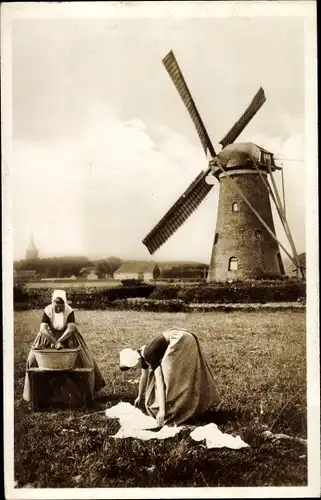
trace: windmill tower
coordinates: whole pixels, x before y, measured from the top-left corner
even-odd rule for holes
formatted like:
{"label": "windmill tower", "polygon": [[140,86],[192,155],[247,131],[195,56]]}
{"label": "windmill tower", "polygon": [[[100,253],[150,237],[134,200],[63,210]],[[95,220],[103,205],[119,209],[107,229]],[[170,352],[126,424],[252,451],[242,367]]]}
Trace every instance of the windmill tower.
{"label": "windmill tower", "polygon": [[[278,242],[271,235],[252,210],[253,207],[275,235],[275,230],[271,207],[269,192],[267,188],[268,164],[272,172],[277,169],[272,154],[252,143],[244,143],[226,147],[217,157],[226,172],[217,172],[216,177],[220,184],[219,199],[216,228],[209,271],[208,280],[221,282],[248,279],[275,277],[284,275],[285,273]],[[231,189],[230,179],[234,180],[237,187],[249,201],[250,207],[235,189]]]}
{"label": "windmill tower", "polygon": [[[261,87],[256,94],[244,113],[220,142],[223,149],[217,154],[214,149],[197,108],[173,53],[171,50],[162,61],[181,97],[194,124],[209,162],[208,167],[198,175],[187,189],[165,215],[144,239],[143,243],[151,254],[166,242],[200,204],[215,184],[207,184],[206,178],[211,175],[215,178],[219,187],[219,199],[216,228],[213,227],[214,237],[210,266],[207,281],[228,281],[274,277],[284,275],[284,269],[280,252],[281,247],[297,267],[303,278],[304,276],[285,215],[285,207],[280,198],[274,177],[274,171],[282,169],[275,165],[273,154],[251,142],[239,143],[234,142],[267,99]],[[280,242],[276,236],[271,207],[270,197],[274,202],[293,253],[293,257]],[[268,179],[271,179],[273,190]]]}
{"label": "windmill tower", "polygon": [[38,259],[38,250],[35,245],[33,235],[31,232],[29,245],[26,251],[26,260],[33,260]]}

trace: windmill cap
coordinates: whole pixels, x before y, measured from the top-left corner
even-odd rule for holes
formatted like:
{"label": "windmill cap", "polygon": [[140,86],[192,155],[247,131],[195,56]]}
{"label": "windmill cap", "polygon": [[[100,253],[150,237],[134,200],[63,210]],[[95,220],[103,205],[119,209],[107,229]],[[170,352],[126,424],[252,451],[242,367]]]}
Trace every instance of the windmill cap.
{"label": "windmill cap", "polygon": [[276,170],[272,153],[257,145],[251,142],[247,142],[245,143],[237,143],[226,146],[217,156],[217,161],[221,164],[223,168],[231,168],[238,167],[255,168],[254,161],[261,169],[265,165],[269,164],[272,170]]}

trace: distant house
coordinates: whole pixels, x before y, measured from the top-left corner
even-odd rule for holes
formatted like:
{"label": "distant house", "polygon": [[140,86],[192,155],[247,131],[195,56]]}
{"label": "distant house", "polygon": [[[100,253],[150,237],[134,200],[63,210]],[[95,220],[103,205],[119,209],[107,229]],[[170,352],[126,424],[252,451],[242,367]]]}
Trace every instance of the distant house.
{"label": "distant house", "polygon": [[93,271],[89,271],[91,272],[87,275],[87,280],[95,280],[99,279],[97,274]]}
{"label": "distant house", "polygon": [[15,278],[19,279],[21,281],[31,281],[36,279],[36,270],[21,270],[15,272]]}
{"label": "distant house", "polygon": [[99,279],[97,274],[95,272],[95,268],[91,267],[86,267],[88,268],[82,268],[79,273],[80,277],[89,280],[95,280]]}
{"label": "distant house", "polygon": [[[291,261],[285,268],[285,273],[290,277],[296,277],[297,275],[297,266]],[[306,269],[306,253],[304,252],[298,255],[299,259],[304,270]]]}
{"label": "distant house", "polygon": [[146,262],[132,261],[134,262],[123,263],[114,273],[114,279],[117,280],[134,279],[141,280],[147,282],[158,278],[160,272],[159,268],[155,263],[151,262]]}

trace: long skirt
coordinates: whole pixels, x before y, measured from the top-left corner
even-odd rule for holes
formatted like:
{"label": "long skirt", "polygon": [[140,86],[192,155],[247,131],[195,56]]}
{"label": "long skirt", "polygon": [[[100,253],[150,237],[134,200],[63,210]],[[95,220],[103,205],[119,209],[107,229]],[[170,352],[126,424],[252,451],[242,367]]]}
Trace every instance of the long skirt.
{"label": "long skirt", "polygon": [[[213,375],[203,353],[196,335],[182,329],[170,329],[170,341],[161,364],[165,385],[165,398],[166,403],[165,418],[165,423],[181,424],[191,418],[201,414],[208,409],[219,403],[220,401]],[[145,396],[145,405],[147,413],[155,418],[159,410],[159,406],[154,373],[150,368],[149,370]]]}
{"label": "long skirt", "polygon": [[[71,336],[64,341],[62,343],[65,348],[74,348],[81,347],[76,362],[75,367],[80,368],[93,368],[93,372],[89,376],[89,388],[92,398],[94,398],[95,394],[101,389],[107,385],[100,370],[96,362],[83,337],[79,331],[75,329]],[[33,344],[33,348],[50,348],[51,344],[49,340],[39,332]],[[23,395],[23,399],[27,401],[31,401],[31,395],[30,376],[26,371]],[[36,367],[37,363],[33,352],[31,349],[27,359],[26,368]],[[52,329],[49,330],[56,340],[61,336],[63,332]]]}

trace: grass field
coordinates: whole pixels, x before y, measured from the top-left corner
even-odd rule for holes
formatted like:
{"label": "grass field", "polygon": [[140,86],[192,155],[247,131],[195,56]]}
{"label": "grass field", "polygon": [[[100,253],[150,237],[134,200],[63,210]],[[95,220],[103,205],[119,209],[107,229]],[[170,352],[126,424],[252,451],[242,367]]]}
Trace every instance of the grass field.
{"label": "grass field", "polygon": [[206,313],[152,313],[128,311],[78,311],[76,320],[107,381],[107,387],[103,394],[109,407],[121,401],[133,402],[139,386],[131,381],[138,378],[139,373],[120,372],[118,368],[118,350],[126,346],[140,346],[171,325],[182,325],[197,333],[213,369],[223,401],[202,423],[215,422],[223,432],[238,434],[251,446],[242,450],[219,449],[208,450],[189,437],[190,430],[164,441],[141,441],[133,439],[114,439],[110,437],[119,429],[118,421],[106,419],[103,410],[41,412],[33,413],[22,397],[26,355],[38,329],[41,311],[15,312],[14,362],[15,376],[15,477],[18,487],[109,487],[302,486],[307,485],[307,448],[297,441],[285,440],[274,441],[263,439],[262,434],[266,429],[306,438],[306,386],[305,311]]}

